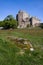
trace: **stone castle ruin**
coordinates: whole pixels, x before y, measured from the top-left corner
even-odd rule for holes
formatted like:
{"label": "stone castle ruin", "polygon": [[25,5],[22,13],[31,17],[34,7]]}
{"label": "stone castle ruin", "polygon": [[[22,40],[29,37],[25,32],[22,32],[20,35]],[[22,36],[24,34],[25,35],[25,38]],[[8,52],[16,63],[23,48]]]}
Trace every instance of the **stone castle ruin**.
{"label": "stone castle ruin", "polygon": [[16,14],[16,19],[18,22],[18,28],[22,28],[31,27],[39,26],[40,22],[40,20],[38,18],[34,17],[32,17],[25,12],[23,11],[19,11],[17,15]]}

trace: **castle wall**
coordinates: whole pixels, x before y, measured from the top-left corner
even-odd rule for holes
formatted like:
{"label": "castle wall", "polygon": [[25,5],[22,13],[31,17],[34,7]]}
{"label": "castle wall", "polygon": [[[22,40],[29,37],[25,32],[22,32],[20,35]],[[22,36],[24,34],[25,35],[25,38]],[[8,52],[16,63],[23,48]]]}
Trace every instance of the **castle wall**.
{"label": "castle wall", "polygon": [[39,26],[40,22],[41,21],[37,18],[35,17],[31,17],[30,19],[30,14],[29,16],[26,12],[20,11],[19,11],[17,15],[17,18],[16,18],[18,21],[18,28],[26,28],[27,26],[28,25],[33,27],[38,26]]}
{"label": "castle wall", "polygon": [[38,18],[34,17],[32,17],[32,25],[33,27],[38,26],[39,26],[40,20]]}

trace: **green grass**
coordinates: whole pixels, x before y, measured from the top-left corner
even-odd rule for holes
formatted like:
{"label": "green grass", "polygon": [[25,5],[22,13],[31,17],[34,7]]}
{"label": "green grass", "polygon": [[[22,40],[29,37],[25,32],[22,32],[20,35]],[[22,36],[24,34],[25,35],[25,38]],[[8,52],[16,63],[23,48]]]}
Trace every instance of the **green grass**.
{"label": "green grass", "polygon": [[[14,30],[0,30],[0,65],[43,65],[43,29],[16,29]],[[28,48],[28,50],[24,50],[25,53],[22,55],[17,53],[19,53],[21,49],[21,48],[18,47],[14,44],[15,43],[11,41],[6,37],[11,36],[23,38],[30,40],[33,46],[34,50],[32,53]],[[24,49],[22,49],[22,50],[23,50]]]}

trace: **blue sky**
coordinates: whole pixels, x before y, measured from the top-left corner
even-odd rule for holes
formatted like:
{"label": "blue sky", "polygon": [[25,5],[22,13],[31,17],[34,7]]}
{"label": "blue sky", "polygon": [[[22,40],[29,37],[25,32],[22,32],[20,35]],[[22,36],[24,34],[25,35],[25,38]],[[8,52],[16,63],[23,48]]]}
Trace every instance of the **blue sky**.
{"label": "blue sky", "polygon": [[15,17],[16,17],[16,13],[17,14],[19,10],[21,10],[25,11],[32,16],[35,16],[42,20],[43,23],[43,0],[0,0],[0,20],[3,20],[6,16],[11,14],[12,15]]}

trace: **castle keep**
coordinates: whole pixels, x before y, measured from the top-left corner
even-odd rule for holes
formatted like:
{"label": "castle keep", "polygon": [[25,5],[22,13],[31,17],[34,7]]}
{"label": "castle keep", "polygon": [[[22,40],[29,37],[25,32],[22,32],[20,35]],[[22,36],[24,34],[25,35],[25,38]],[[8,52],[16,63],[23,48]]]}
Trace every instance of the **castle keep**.
{"label": "castle keep", "polygon": [[16,20],[18,21],[18,28],[25,28],[29,26],[29,27],[33,26],[31,27],[39,26],[40,22],[40,20],[38,18],[34,17],[32,17],[25,12],[21,11],[20,10],[16,16]]}

